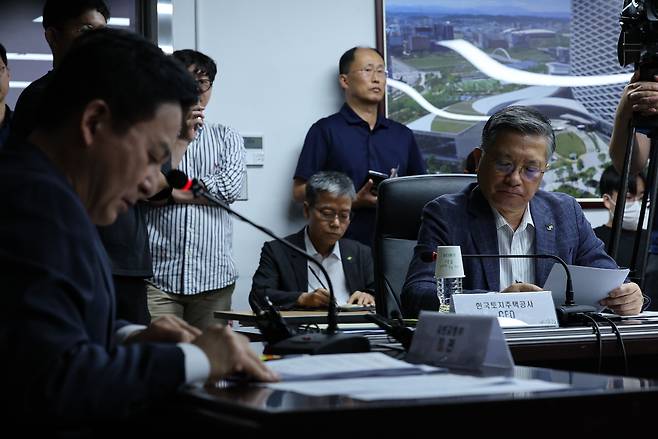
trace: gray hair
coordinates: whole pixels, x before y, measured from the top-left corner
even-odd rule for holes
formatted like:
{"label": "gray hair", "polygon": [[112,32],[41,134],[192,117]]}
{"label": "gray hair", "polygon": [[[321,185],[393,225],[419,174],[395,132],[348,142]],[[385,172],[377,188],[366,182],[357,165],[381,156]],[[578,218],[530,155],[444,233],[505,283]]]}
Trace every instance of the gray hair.
{"label": "gray hair", "polygon": [[314,206],[317,197],[319,193],[328,193],[336,197],[348,196],[351,200],[355,200],[356,194],[352,180],[346,175],[340,172],[328,171],[322,171],[311,176],[307,182],[305,192],[305,200],[310,206]]}
{"label": "gray hair", "polygon": [[482,143],[481,148],[486,153],[488,148],[495,144],[497,136],[502,132],[513,131],[526,135],[533,135],[544,136],[547,141],[547,163],[552,156],[555,149],[555,135],[548,119],[538,111],[529,107],[519,106],[509,106],[498,111],[490,116],[483,129],[482,134]]}

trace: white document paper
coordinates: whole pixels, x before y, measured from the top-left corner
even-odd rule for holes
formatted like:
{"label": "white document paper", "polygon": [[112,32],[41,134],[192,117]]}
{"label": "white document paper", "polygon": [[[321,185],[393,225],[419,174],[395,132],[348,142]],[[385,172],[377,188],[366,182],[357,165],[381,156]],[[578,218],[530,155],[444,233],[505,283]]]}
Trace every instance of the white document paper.
{"label": "white document paper", "polygon": [[354,379],[318,380],[299,382],[284,382],[265,384],[269,388],[294,392],[312,396],[344,395],[355,399],[369,401],[400,399],[410,399],[431,398],[530,392],[551,391],[568,388],[566,384],[549,382],[538,380],[527,380],[504,377],[479,377],[445,373],[414,376],[382,377],[374,377]]}
{"label": "white document paper", "polygon": [[308,355],[283,359],[266,363],[272,370],[279,374],[282,381],[309,380],[374,376],[409,375],[439,371],[443,369],[424,365],[416,365],[395,359],[380,352],[321,355],[312,356]]}
{"label": "white document paper", "polygon": [[[572,278],[574,297],[575,302],[580,305],[589,305],[595,307],[599,312],[605,308],[599,304],[599,301],[607,297],[608,293],[622,284],[628,275],[629,269],[608,269],[568,265]],[[563,267],[559,264],[554,264],[543,288],[552,292],[553,301],[557,307],[565,303],[565,296],[566,274]]]}

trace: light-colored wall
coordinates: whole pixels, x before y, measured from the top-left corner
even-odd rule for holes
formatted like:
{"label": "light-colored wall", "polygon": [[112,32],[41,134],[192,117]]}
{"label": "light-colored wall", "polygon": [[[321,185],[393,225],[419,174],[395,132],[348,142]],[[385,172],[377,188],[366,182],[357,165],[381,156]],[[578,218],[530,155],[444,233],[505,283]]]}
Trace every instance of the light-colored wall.
{"label": "light-colored wall", "polygon": [[[297,231],[303,224],[300,208],[290,201],[292,177],[300,149],[309,126],[319,118],[337,111],[343,100],[336,80],[338,59],[345,50],[356,45],[375,45],[375,19],[374,0],[243,0],[173,0],[174,9],[173,28],[174,49],[195,48],[209,55],[218,62],[219,70],[207,116],[209,120],[231,125],[243,134],[262,134],[264,138],[265,164],[262,168],[248,168],[248,200],[235,202],[234,207],[248,217],[283,235]],[[233,304],[233,309],[247,309],[251,278],[257,266],[262,243],[269,238],[249,226],[235,220],[234,252],[240,273]],[[607,211],[587,210],[586,215],[594,227],[607,222]]]}
{"label": "light-colored wall", "polygon": [[[238,201],[232,206],[248,217],[267,226],[276,233],[286,235],[299,229],[303,224],[301,208],[291,203],[292,178],[298,155],[309,127],[316,120],[337,111],[342,103],[342,95],[337,84],[337,65],[340,55],[347,49],[356,45],[375,46],[375,21],[374,0],[243,0],[174,0],[173,41],[175,49],[195,48],[207,54],[218,62],[219,72],[215,83],[212,100],[206,114],[206,119],[230,125],[243,134],[261,133],[264,138],[265,164],[263,168],[248,168],[248,201]],[[234,251],[240,273],[233,302],[233,309],[248,309],[247,297],[266,235],[235,219]]]}

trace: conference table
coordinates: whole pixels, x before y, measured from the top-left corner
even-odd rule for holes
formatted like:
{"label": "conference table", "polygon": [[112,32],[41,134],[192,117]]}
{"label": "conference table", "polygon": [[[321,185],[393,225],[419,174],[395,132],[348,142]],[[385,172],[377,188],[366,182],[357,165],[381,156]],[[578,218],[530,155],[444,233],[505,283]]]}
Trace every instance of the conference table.
{"label": "conference table", "polygon": [[461,434],[484,433],[499,435],[544,434],[559,435],[579,432],[612,434],[633,431],[653,416],[658,405],[658,382],[653,380],[572,372],[516,366],[513,373],[514,377],[567,384],[566,388],[544,392],[526,392],[376,401],[362,401],[342,394],[338,385],[334,396],[310,396],[292,391],[278,390],[254,384],[232,384],[221,382],[211,385],[188,387],[180,391],[172,420],[194,426],[194,431],[227,434],[256,434],[281,435],[299,437],[313,435],[344,437],[359,434],[412,437],[423,435],[434,435],[440,430]]}
{"label": "conference table", "polygon": [[[653,416],[658,403],[658,380],[611,374],[598,374],[518,365],[522,363],[554,363],[566,367],[577,364],[589,369],[594,368],[598,344],[592,328],[575,327],[571,328],[508,328],[504,332],[516,363],[510,377],[565,384],[564,388],[546,391],[520,391],[505,393],[462,394],[455,396],[393,399],[368,401],[346,395],[340,385],[335,385],[335,394],[320,396],[307,395],[295,391],[274,389],[261,384],[220,381],[212,384],[189,386],[181,389],[174,404],[162,413],[164,420],[168,416],[198,432],[217,432],[223,434],[284,434],[288,437],[299,437],[311,434],[350,436],[361,434],[391,436],[395,435],[416,436],[434,434],[438,431],[503,435],[544,432],[553,435],[581,432],[612,434],[633,431]],[[658,318],[652,316],[644,319],[630,319],[618,323],[625,342],[631,374],[640,369],[639,364],[654,358],[658,349]],[[619,356],[616,337],[609,328],[601,327],[602,359],[610,363]],[[380,334],[370,339],[373,346],[393,348],[391,355],[404,356],[392,341]],[[238,331],[257,337],[256,328],[238,327]],[[642,365],[648,372],[655,363]],[[466,372],[451,370],[459,375]],[[232,317],[224,312],[222,318]]]}
{"label": "conference table", "polygon": [[[600,324],[601,338],[601,367],[599,371],[599,345],[594,328],[585,326],[552,328],[534,327],[503,328],[503,330],[516,365],[596,373],[602,372],[617,375],[658,379],[658,315],[649,312],[646,317],[625,319],[616,322],[624,344],[627,368],[624,361],[624,356],[613,329],[607,324]],[[229,311],[217,311],[215,317],[241,322],[236,330],[246,335],[253,341],[263,341],[258,330],[254,327],[254,317],[251,312]],[[282,313],[285,319],[292,324],[319,324],[326,321],[324,312],[288,311]],[[343,328],[365,321],[364,312],[340,312],[337,319]],[[390,341],[383,332],[372,331],[368,336],[373,344],[386,344]]]}

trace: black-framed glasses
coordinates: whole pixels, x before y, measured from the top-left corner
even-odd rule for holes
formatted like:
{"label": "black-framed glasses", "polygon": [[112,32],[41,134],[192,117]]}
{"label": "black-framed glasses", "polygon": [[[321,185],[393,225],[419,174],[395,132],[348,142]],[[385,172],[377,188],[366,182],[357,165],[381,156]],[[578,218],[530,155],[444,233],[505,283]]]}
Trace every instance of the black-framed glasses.
{"label": "black-framed glasses", "polygon": [[213,83],[210,79],[206,78],[196,78],[195,81],[197,85],[197,88],[200,93],[203,93],[207,91],[212,87]]}
{"label": "black-framed glasses", "polygon": [[518,168],[520,168],[519,172],[522,179],[530,182],[534,182],[544,173],[548,166],[542,167],[532,164],[526,164],[518,166],[507,160],[494,160],[494,168],[497,173],[505,176],[510,175]]}
{"label": "black-framed glasses", "polygon": [[340,223],[346,223],[352,220],[355,214],[351,211],[345,211],[337,212],[331,209],[318,209],[315,207],[311,208],[317,211],[320,216],[323,220],[329,222],[333,222],[337,218]]}

